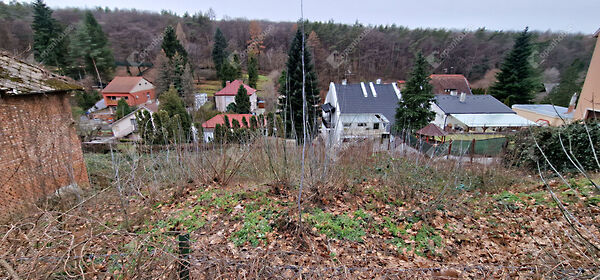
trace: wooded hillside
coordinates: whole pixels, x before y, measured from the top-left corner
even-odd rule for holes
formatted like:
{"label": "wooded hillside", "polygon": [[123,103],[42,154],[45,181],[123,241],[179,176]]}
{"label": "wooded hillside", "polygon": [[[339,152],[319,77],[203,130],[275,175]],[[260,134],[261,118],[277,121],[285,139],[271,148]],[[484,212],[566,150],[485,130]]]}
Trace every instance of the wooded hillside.
{"label": "wooded hillside", "polygon": [[[373,28],[359,24],[348,25],[331,22],[306,22],[308,44],[313,52],[320,88],[325,87],[331,81],[339,81],[345,77],[351,81],[381,79],[388,80],[405,79],[416,52],[420,49],[426,57],[431,56],[436,67],[433,73],[464,73],[472,83],[484,78],[487,72],[498,67],[506,53],[511,47],[518,32],[494,31],[485,30],[465,31],[437,29],[410,29],[400,26],[378,26]],[[259,70],[264,73],[282,69],[287,57],[287,51],[297,25],[292,22],[253,21],[245,19],[233,19],[214,21],[214,12],[199,12],[194,15],[178,16],[168,12],[156,13],[127,10],[110,10],[98,8],[92,12],[109,38],[117,65],[123,65],[132,53],[145,51],[149,54],[139,60],[153,62],[160,48],[160,44],[153,44],[167,25],[180,26],[177,31],[189,53],[190,59],[196,70],[212,68],[211,51],[214,32],[218,26],[227,39],[230,52],[243,52],[251,40],[260,39],[262,47],[259,58]],[[540,65],[536,69],[545,74],[544,82],[558,82],[557,69],[561,74],[576,58],[588,63],[595,40],[588,34],[570,34],[547,32],[534,32],[535,51],[532,60]],[[13,3],[5,4],[0,2],[0,48],[22,56],[28,56],[31,51],[32,33],[31,29],[32,7],[28,4]],[[52,15],[66,27],[81,21],[85,10],[73,9],[58,9]],[[328,57],[335,52],[347,56],[347,63],[329,63]],[[208,75],[209,71],[199,71],[200,75]]]}

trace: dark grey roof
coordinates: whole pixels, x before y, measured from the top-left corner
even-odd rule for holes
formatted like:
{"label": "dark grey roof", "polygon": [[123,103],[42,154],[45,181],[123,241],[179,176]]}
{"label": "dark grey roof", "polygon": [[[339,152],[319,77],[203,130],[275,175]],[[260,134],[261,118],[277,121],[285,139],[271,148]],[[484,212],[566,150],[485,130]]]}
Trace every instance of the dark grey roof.
{"label": "dark grey roof", "polygon": [[464,103],[459,101],[460,96],[444,95],[436,95],[435,97],[438,107],[447,114],[481,114],[504,113],[516,113],[504,104],[490,95],[470,95],[466,94]]}
{"label": "dark grey roof", "polygon": [[382,114],[389,120],[391,125],[393,126],[395,118],[395,114],[399,99],[398,98],[392,84],[373,84],[377,95],[375,98],[372,92],[369,83],[365,83],[365,88],[367,92],[367,97],[364,96],[360,83],[356,84],[349,84],[345,85],[341,84],[335,84],[336,92],[341,114],[358,114],[367,113]]}

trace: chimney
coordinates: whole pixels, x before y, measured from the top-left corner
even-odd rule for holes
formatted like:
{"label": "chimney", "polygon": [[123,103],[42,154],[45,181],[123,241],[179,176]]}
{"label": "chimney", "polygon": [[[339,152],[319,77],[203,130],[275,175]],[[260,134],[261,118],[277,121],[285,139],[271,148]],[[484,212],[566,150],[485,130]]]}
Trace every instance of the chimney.
{"label": "chimney", "polygon": [[381,84],[382,80],[381,79],[377,79],[376,82],[376,84]]}
{"label": "chimney", "polygon": [[466,93],[462,92],[461,92],[459,100],[461,103],[465,103],[466,99]]}
{"label": "chimney", "polygon": [[577,97],[577,93],[574,93],[570,101],[570,103],[568,109],[567,114],[573,112],[575,109]]}
{"label": "chimney", "polygon": [[345,79],[342,80],[342,85],[347,85],[347,80]]}
{"label": "chimney", "polygon": [[230,81],[226,81],[226,85],[229,85],[230,83]]}

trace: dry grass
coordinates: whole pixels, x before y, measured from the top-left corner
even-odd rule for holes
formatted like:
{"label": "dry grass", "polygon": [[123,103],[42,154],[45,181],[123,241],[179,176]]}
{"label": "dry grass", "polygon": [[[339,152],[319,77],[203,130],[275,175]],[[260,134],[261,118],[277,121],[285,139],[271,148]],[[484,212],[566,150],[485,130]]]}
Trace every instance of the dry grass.
{"label": "dry grass", "polygon": [[[583,275],[570,269],[593,263],[594,254],[562,224],[556,222],[562,219],[550,203],[539,205],[529,204],[550,200],[528,194],[540,191],[539,183],[519,171],[498,166],[465,165],[458,162],[434,160],[423,157],[391,155],[386,152],[376,152],[372,144],[367,142],[349,146],[333,156],[318,142],[307,149],[305,192],[302,207],[305,219],[303,230],[298,232],[296,201],[300,170],[300,147],[280,139],[261,137],[246,145],[176,145],[161,149],[127,149],[109,154],[86,154],[88,168],[94,188],[82,194],[80,200],[67,203],[40,203],[38,209],[22,218],[0,226],[0,259],[5,260],[0,277],[12,277],[8,267],[22,279],[95,277],[175,279],[179,260],[176,236],[181,231],[192,233],[191,273],[197,279],[270,278],[372,278],[376,277],[397,278],[407,274],[429,277],[437,275],[469,277],[537,277],[557,278],[561,275]],[[555,224],[538,221],[540,229],[530,234],[551,234],[552,239],[544,239],[545,244],[526,249],[540,255],[540,262],[526,256],[514,257],[511,252],[517,243],[534,244],[525,237],[508,237],[522,230],[514,215],[535,219],[538,211],[544,211],[543,219]],[[499,245],[496,249],[481,248],[482,243],[466,241],[474,236],[494,233],[511,239],[516,244],[506,244],[491,237],[482,239]],[[596,208],[583,208],[577,215],[597,216]],[[478,253],[494,250],[481,256],[464,254],[463,247]],[[497,219],[487,231],[483,219]],[[403,236],[409,243],[391,243]],[[409,231],[401,235],[395,231],[407,227]],[[581,219],[587,226],[594,220]],[[440,238],[447,245],[437,245]],[[337,223],[344,226],[337,232]]]}

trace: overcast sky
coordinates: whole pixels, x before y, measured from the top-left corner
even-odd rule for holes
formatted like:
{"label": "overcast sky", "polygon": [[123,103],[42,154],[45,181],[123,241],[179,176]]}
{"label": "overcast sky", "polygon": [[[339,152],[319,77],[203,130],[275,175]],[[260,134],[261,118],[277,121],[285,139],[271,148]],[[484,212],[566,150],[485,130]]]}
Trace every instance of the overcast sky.
{"label": "overcast sky", "polygon": [[[597,13],[600,9],[600,1],[596,0],[493,0],[424,0],[412,1],[372,0],[361,1],[349,0],[304,0],[305,18],[314,21],[327,21],[332,19],[336,22],[353,23],[357,20],[364,24],[396,24],[412,28],[423,27],[462,29],[474,29],[482,27],[493,30],[520,30],[527,26],[534,30],[547,31],[545,30],[576,32],[588,34],[594,33],[600,26]],[[218,19],[228,16],[233,18],[242,17],[249,19],[265,19],[275,21],[294,21],[300,18],[300,0],[202,0],[198,1],[118,0],[93,1],[89,0],[45,0],[50,7],[69,7],[92,8],[98,6],[116,8],[146,10],[154,11],[169,10],[181,15],[187,11],[191,14],[213,8]]]}

